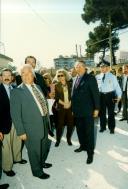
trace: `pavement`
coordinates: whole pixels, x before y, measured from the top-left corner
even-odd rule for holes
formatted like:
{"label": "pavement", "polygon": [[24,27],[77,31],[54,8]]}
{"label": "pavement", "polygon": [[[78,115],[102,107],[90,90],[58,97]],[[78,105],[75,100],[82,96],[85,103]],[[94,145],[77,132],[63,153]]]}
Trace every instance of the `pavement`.
{"label": "pavement", "polygon": [[[17,174],[13,177],[8,177],[3,172],[1,183],[10,183],[10,189],[127,189],[128,187],[128,123],[125,121],[121,122],[119,121],[121,114],[116,117],[116,127],[115,134],[110,134],[108,129],[103,133],[99,133],[99,123],[97,126],[97,141],[94,158],[94,162],[88,166],[86,163],[87,156],[86,152],[76,153],[74,151],[79,145],[76,132],[75,130],[72,137],[73,146],[68,146],[65,137],[66,133],[65,131],[61,143],[59,147],[55,147],[55,140],[56,139],[52,138],[52,143],[49,155],[47,161],[48,162],[54,164],[51,168],[43,170],[47,173],[50,174],[50,178],[46,180],[42,180],[38,178],[32,176],[30,167],[29,162],[25,165],[15,164],[13,169]],[[23,158],[28,160],[26,148],[24,148],[23,153]]]}

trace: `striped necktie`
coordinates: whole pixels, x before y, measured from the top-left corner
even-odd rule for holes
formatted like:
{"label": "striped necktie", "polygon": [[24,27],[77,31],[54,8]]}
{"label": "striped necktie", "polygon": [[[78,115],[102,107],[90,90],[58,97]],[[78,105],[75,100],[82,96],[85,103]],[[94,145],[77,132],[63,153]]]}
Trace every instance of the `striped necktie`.
{"label": "striped necktie", "polygon": [[[44,115],[46,115],[48,113],[48,109],[47,105],[46,100],[43,94],[37,90],[37,88],[33,85],[31,85],[32,89],[33,92],[41,107],[43,111]],[[42,95],[41,96],[41,94],[42,94]]]}
{"label": "striped necktie", "polygon": [[81,77],[78,76],[76,79],[74,87],[75,87],[75,90],[77,88],[80,82]]}

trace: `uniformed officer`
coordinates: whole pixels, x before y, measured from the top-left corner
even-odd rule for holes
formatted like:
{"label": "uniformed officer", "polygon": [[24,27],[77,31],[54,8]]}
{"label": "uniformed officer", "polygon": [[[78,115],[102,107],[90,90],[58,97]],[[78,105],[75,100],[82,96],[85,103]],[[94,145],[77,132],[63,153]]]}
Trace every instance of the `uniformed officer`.
{"label": "uniformed officer", "polygon": [[107,109],[108,117],[108,127],[110,131],[110,134],[114,134],[115,124],[115,116],[114,114],[115,102],[119,102],[122,94],[121,89],[117,80],[117,77],[111,73],[110,72],[110,63],[104,60],[102,60],[100,64],[101,73],[96,76],[100,93],[100,132],[104,132],[106,129],[107,118],[106,117],[106,111]]}

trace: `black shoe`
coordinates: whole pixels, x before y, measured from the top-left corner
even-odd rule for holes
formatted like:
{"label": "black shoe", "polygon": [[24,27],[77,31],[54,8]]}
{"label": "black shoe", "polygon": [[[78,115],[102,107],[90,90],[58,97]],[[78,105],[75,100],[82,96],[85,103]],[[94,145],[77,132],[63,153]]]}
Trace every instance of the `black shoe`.
{"label": "black shoe", "polygon": [[78,148],[73,151],[77,153],[84,151],[86,151],[81,147]]}
{"label": "black shoe", "polygon": [[27,160],[22,159],[21,161],[15,162],[13,163],[16,164],[17,163],[22,164],[26,164],[27,162]]}
{"label": "black shoe", "polygon": [[0,189],[7,189],[9,186],[9,184],[2,184],[1,186],[0,184]]}
{"label": "black shoe", "polygon": [[68,145],[71,146],[72,146],[72,142],[71,141],[67,141]]}
{"label": "black shoe", "polygon": [[110,130],[110,134],[114,134],[114,130]]}
{"label": "black shoe", "polygon": [[54,133],[50,130],[49,129],[48,134],[52,137],[54,137]]}
{"label": "black shoe", "polygon": [[128,120],[125,118],[123,118],[118,121],[121,121]]}
{"label": "black shoe", "polygon": [[89,155],[87,158],[87,159],[86,163],[89,164],[91,164],[93,161],[93,155]]}
{"label": "black shoe", "polygon": [[47,179],[51,176],[49,174],[43,173],[42,175],[37,178],[43,179]]}
{"label": "black shoe", "polygon": [[100,129],[99,132],[103,132],[107,129]]}
{"label": "black shoe", "polygon": [[12,170],[10,171],[3,171],[6,175],[11,177],[14,176],[15,176],[15,172]]}
{"label": "black shoe", "polygon": [[44,163],[43,168],[48,168],[52,167],[52,164],[50,163]]}
{"label": "black shoe", "polygon": [[61,142],[56,142],[55,145],[55,147],[58,147],[60,143]]}

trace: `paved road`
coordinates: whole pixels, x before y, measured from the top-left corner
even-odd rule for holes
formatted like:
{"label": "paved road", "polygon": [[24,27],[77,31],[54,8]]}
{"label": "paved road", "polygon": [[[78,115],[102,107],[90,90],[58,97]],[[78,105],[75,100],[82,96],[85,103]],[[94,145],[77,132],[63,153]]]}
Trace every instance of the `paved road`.
{"label": "paved road", "polygon": [[[97,143],[96,147],[94,160],[93,164],[87,165],[86,160],[87,156],[85,152],[77,153],[74,152],[74,149],[79,146],[77,139],[76,131],[73,135],[73,146],[68,146],[65,137],[65,132],[61,143],[58,148],[54,148],[55,140],[54,138],[53,140],[50,153],[47,162],[53,163],[53,167],[44,171],[51,175],[50,179],[46,180],[41,180],[37,178],[32,176],[29,164],[28,162],[26,165],[17,165],[19,164],[14,165],[13,169],[16,173],[16,176],[12,178],[8,177],[3,173],[1,183],[9,182],[10,186],[10,189],[127,189],[128,187],[128,125],[126,121],[120,122],[118,121],[119,117],[117,117],[116,120],[117,124],[116,131],[114,135],[110,134],[108,130],[103,133],[97,132]],[[24,149],[23,156],[26,159],[28,159],[26,149]]]}

